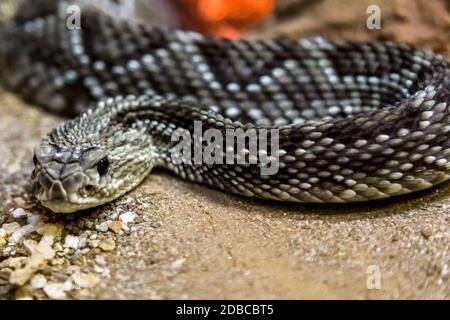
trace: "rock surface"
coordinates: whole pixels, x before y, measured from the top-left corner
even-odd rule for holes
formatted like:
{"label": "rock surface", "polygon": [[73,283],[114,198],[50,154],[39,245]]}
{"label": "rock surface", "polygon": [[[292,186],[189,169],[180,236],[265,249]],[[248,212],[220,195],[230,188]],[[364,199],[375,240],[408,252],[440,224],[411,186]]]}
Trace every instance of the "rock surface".
{"label": "rock surface", "polygon": [[[285,204],[245,199],[184,181],[177,177],[161,171],[153,172],[140,187],[113,203],[89,212],[61,216],[50,213],[35,203],[27,190],[32,164],[32,151],[43,135],[62,120],[25,103],[9,93],[0,90],[0,144],[2,148],[0,163],[0,231],[0,298],[104,298],[179,299],[262,298],[266,299],[329,298],[351,299],[378,298],[419,298],[450,299],[450,189],[448,184],[423,193],[381,202],[340,206]],[[271,34],[283,31],[298,35],[324,34],[337,37],[379,38],[361,27],[366,15],[367,1],[315,1],[296,1],[302,5],[298,11],[293,11],[293,0],[280,2],[280,16],[285,4],[291,11]],[[426,10],[419,10],[425,1],[389,1],[380,6],[386,18],[386,31],[377,32],[400,39],[408,39],[419,45],[426,44],[441,52],[448,53],[448,41],[441,42],[440,38],[448,39],[448,12],[443,1],[426,1]],[[27,226],[30,232],[10,243],[12,233]],[[428,30],[422,17],[429,15]],[[335,10],[342,14],[341,18],[331,15]],[[334,2],[340,2],[345,9],[335,7]]]}

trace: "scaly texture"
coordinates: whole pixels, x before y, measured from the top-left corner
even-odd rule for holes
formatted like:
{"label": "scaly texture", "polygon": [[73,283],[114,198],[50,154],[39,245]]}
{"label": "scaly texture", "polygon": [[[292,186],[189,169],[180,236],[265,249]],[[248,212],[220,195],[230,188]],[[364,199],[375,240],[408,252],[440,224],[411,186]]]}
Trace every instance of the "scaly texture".
{"label": "scaly texture", "polygon": [[[86,112],[53,130],[35,151],[33,179],[37,197],[44,205],[57,212],[70,212],[95,206],[111,201],[138,185],[153,167],[164,167],[190,180],[203,183],[238,194],[276,200],[306,202],[346,202],[379,199],[425,189],[448,179],[450,164],[450,63],[443,57],[404,45],[391,43],[330,41],[321,38],[307,39],[241,40],[235,41],[208,38],[191,32],[161,30],[115,19],[88,7],[83,10],[81,29],[67,30],[65,10],[59,9],[31,19],[16,20],[0,30],[3,45],[0,49],[1,79],[2,84],[54,112],[75,115],[92,105]],[[201,121],[203,129],[215,129],[225,136],[228,129],[253,130],[258,134],[267,129],[279,130],[278,146],[266,152],[278,160],[279,170],[273,175],[261,175],[261,159],[252,164],[237,164],[238,160],[248,155],[249,144],[236,151],[230,164],[179,164],[172,155],[174,144],[171,140],[175,129],[194,134],[194,121]],[[214,154],[225,163],[223,149]],[[208,145],[200,144],[204,152]]]}

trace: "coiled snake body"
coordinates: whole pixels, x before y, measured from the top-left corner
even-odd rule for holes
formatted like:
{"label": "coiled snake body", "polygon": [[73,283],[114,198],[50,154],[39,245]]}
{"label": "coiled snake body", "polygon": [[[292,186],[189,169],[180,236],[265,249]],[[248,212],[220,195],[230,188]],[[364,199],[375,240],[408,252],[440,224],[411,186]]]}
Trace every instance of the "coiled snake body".
{"label": "coiled snake body", "polygon": [[[154,167],[164,167],[185,178],[238,194],[282,201],[313,202],[352,202],[384,198],[424,189],[448,180],[450,172],[450,65],[446,58],[401,44],[372,42],[329,41],[321,38],[307,39],[239,40],[235,41],[210,38],[189,32],[160,30],[114,19],[95,10],[85,9],[82,14],[81,29],[68,30],[64,14],[56,10],[28,20],[11,22],[0,29],[3,45],[0,49],[1,79],[2,84],[52,111],[72,116],[82,112],[79,116],[56,127],[35,150],[33,180],[37,197],[43,205],[56,212],[70,212],[96,206],[113,200],[137,186]],[[227,129],[253,130],[257,133],[267,129],[277,129],[279,136],[277,150],[269,150],[277,159],[280,169],[273,175],[261,175],[262,163],[175,163],[170,151],[173,146],[172,135],[178,128],[192,134],[195,120],[201,122],[203,129],[216,129],[224,134]],[[233,159],[245,153],[249,149],[238,150]],[[216,150],[221,158],[224,150]]]}

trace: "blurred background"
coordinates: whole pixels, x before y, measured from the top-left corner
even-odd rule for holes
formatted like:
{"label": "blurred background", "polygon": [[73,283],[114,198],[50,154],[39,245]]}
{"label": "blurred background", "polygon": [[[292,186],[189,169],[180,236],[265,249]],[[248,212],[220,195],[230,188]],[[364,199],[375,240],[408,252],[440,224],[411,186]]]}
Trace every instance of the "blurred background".
{"label": "blurred background", "polygon": [[[74,0],[77,2],[95,6],[116,17],[136,20],[147,24],[198,31],[205,34],[230,38],[249,36],[272,37],[280,34],[299,37],[315,36],[319,35],[334,38],[340,38],[380,40],[391,40],[410,43],[446,54],[450,54],[450,1],[446,0],[95,0]],[[45,7],[60,0],[0,0],[0,19],[6,19],[13,14],[18,6],[22,5],[21,16],[32,15],[38,6]],[[370,15],[367,11],[370,5],[379,6],[381,17],[381,29],[369,30],[366,26],[366,21]]]}

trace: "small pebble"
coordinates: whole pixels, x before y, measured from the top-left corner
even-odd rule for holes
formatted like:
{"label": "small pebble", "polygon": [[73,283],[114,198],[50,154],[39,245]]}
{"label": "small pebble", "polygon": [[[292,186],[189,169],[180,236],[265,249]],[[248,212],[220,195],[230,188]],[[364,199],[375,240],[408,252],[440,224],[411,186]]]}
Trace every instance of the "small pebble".
{"label": "small pebble", "polygon": [[23,246],[29,255],[32,255],[33,252],[37,244],[38,244],[37,241],[30,239],[25,239],[23,242]]}
{"label": "small pebble", "polygon": [[0,247],[2,247],[7,244],[7,243],[6,239],[0,238]]}
{"label": "small pebble", "polygon": [[113,211],[113,212],[108,213],[107,215],[108,219],[113,220],[117,220],[117,219],[119,215],[118,213]]}
{"label": "small pebble", "polygon": [[26,203],[25,203],[24,199],[23,199],[19,197],[14,197],[16,198],[13,198],[14,203],[18,205],[18,207],[24,207]]}
{"label": "small pebble", "polygon": [[432,229],[428,227],[424,227],[421,231],[422,236],[427,239],[431,237],[433,233]]}
{"label": "small pebble", "polygon": [[15,231],[11,236],[9,240],[9,244],[15,244],[19,242],[24,236],[34,231],[35,229],[35,227],[31,225],[26,225],[21,228]]}
{"label": "small pebble", "polygon": [[177,270],[181,268],[184,263],[186,259],[182,258],[183,259],[178,259],[173,262],[172,261],[171,267],[172,269]]}
{"label": "small pebble", "polygon": [[109,229],[113,231],[114,233],[118,234],[122,228],[122,224],[121,222],[116,220],[117,221],[111,221],[108,225]]}
{"label": "small pebble", "polygon": [[106,265],[106,262],[104,257],[99,255],[98,254],[95,258],[96,263],[102,266]]}
{"label": "small pebble", "polygon": [[87,220],[84,222],[84,226],[85,225],[87,229],[92,229],[93,225],[93,222],[89,220]]}
{"label": "small pebble", "polygon": [[102,223],[96,226],[96,230],[100,231],[101,232],[107,232],[109,228],[108,225],[108,223],[106,222],[102,222]]}
{"label": "small pebble", "polygon": [[104,277],[109,278],[110,276],[110,270],[109,269],[105,269],[103,273],[102,272],[102,277]]}
{"label": "small pebble", "polygon": [[119,216],[119,220],[125,224],[126,226],[129,223],[134,221],[135,217],[134,213],[130,211],[124,213]]}
{"label": "small pebble", "polygon": [[46,277],[41,274],[37,274],[31,278],[31,284],[32,288],[37,289],[41,289],[45,287],[47,283]]}
{"label": "small pebble", "polygon": [[17,219],[21,218],[22,217],[26,216],[26,213],[24,209],[22,208],[17,208],[13,210],[10,214],[12,218]]}
{"label": "small pebble", "polygon": [[72,277],[73,280],[75,284],[82,288],[92,288],[96,286],[99,282],[99,278],[95,275],[94,274],[82,273],[75,273]]}
{"label": "small pebble", "polygon": [[99,246],[100,242],[100,240],[88,240],[87,242],[89,246],[93,248],[97,248]]}
{"label": "small pebble", "polygon": [[87,243],[87,237],[80,237],[79,239],[78,248],[81,249],[86,247]]}
{"label": "small pebble", "polygon": [[441,276],[442,278],[447,277],[450,273],[450,268],[448,264],[444,264],[441,269]]}
{"label": "small pebble", "polygon": [[21,228],[20,224],[16,222],[11,222],[13,223],[7,223],[3,224],[2,228],[6,233],[9,236],[13,234],[13,233]]}
{"label": "small pebble", "polygon": [[50,259],[50,264],[53,266],[61,265],[64,264],[65,260],[62,258],[55,258],[51,260]]}
{"label": "small pebble", "polygon": [[68,291],[74,290],[73,289],[73,284],[71,280],[69,279],[63,283],[63,290],[67,292]]}
{"label": "small pebble", "polygon": [[7,238],[7,234],[5,230],[4,229],[0,229],[0,239],[4,239]]}
{"label": "small pebble", "polygon": [[104,251],[110,251],[114,250],[115,246],[115,241],[111,239],[105,239],[101,241],[99,245],[100,249],[102,249]]}
{"label": "small pebble", "polygon": [[72,235],[68,234],[65,238],[65,241],[64,246],[70,248],[77,250],[79,247],[79,237]]}
{"label": "small pebble", "polygon": [[103,273],[104,271],[104,269],[96,265],[95,267],[94,265],[94,271],[98,273]]}
{"label": "small pebble", "polygon": [[29,216],[27,219],[27,223],[35,226],[42,220],[40,216],[38,215],[32,215],[34,216]]}
{"label": "small pebble", "polygon": [[66,294],[64,290],[64,284],[62,283],[50,283],[46,285],[45,285],[43,289],[45,293],[49,298],[54,299],[64,299],[66,298]]}
{"label": "small pebble", "polygon": [[9,260],[8,266],[11,268],[16,269],[21,268],[25,263],[27,259],[26,257],[16,257],[18,258],[13,258]]}
{"label": "small pebble", "polygon": [[80,266],[74,265],[69,265],[67,268],[67,272],[73,274],[79,272],[80,272]]}

